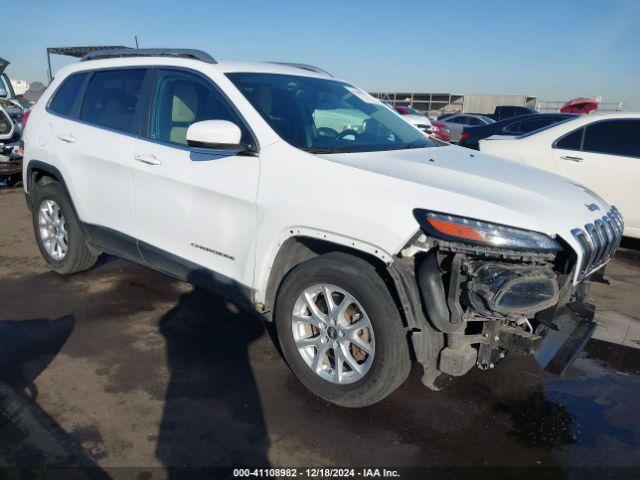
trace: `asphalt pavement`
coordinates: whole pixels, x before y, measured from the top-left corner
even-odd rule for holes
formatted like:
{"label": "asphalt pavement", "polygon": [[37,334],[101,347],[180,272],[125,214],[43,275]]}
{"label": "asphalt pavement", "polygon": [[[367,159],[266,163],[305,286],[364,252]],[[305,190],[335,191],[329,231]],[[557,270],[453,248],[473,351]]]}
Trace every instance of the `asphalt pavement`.
{"label": "asphalt pavement", "polygon": [[2,190],[0,194],[0,400],[0,472],[18,464],[25,468],[84,465],[93,478],[172,478],[168,467],[178,467],[188,473],[214,466],[245,466],[302,467],[313,466],[402,468],[403,478],[434,478],[436,474],[477,478],[478,467],[501,468],[491,478],[514,476],[573,478],[637,478],[640,474],[640,349],[640,334],[634,333],[640,318],[640,250],[635,242],[626,242],[606,271],[610,285],[594,284],[591,297],[600,310],[603,327],[563,378],[542,372],[532,358],[509,354],[493,371],[474,370],[464,377],[445,379],[446,389],[434,393],[420,384],[420,369],[415,367],[408,381],[394,394],[377,405],[355,411],[333,406],[315,397],[299,383],[285,365],[260,319],[239,310],[235,305],[165,275],[113,257],[103,257],[93,269],[67,278],[48,271],[36,247],[29,213],[21,190]]}

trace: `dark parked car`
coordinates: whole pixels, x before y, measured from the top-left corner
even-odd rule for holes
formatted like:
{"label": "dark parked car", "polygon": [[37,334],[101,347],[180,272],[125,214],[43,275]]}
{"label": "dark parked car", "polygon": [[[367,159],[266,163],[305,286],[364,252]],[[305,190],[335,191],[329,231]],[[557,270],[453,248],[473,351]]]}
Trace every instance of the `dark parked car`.
{"label": "dark parked car", "polygon": [[447,118],[457,114],[461,112],[444,112],[446,113],[439,114],[436,118],[436,120],[441,121],[446,119]]}
{"label": "dark parked car", "polygon": [[[444,140],[454,143],[458,142],[461,135],[462,135],[464,127],[474,125],[480,126],[494,123],[494,120],[486,116],[475,114],[464,114],[460,113],[437,122],[445,128],[437,129],[433,129],[434,134]],[[439,135],[442,131],[446,132],[445,136]]]}
{"label": "dark parked car", "polygon": [[496,106],[494,112],[490,117],[497,121],[518,116],[526,115],[531,114],[538,114],[539,112],[534,109],[526,107],[518,106]]}
{"label": "dark parked car", "polygon": [[556,123],[562,122],[575,117],[577,114],[553,113],[544,114],[542,113],[538,113],[508,118],[491,124],[480,126],[465,126],[457,145],[479,150],[478,142],[482,139],[495,135],[500,135],[517,136],[532,132]]}

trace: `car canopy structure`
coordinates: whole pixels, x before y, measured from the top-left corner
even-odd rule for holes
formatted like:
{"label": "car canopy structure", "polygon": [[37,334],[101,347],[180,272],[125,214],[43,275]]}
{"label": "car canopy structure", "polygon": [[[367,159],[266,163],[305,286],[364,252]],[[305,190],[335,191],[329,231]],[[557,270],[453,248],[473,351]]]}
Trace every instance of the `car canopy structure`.
{"label": "car canopy structure", "polygon": [[[53,73],[51,67],[51,54],[69,56],[77,58],[81,58],[91,52],[103,50],[121,49],[125,49],[130,47],[118,46],[81,46],[79,47],[48,47],[47,50],[48,71],[49,81],[52,81],[53,77]],[[0,61],[0,74],[2,68],[1,58]]]}

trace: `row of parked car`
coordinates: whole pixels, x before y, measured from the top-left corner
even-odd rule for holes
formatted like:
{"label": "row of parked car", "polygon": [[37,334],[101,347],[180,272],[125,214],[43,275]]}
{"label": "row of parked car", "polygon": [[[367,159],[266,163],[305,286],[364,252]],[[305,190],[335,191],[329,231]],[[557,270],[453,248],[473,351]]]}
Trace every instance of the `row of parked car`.
{"label": "row of parked car", "polygon": [[605,114],[594,112],[588,115],[565,113],[540,113],[524,107],[498,106],[493,115],[466,113],[444,113],[431,122],[423,113],[409,107],[394,107],[397,111],[418,128],[438,139],[512,160],[563,175],[591,189],[616,205],[623,213],[626,223],[625,235],[640,238],[640,197],[635,187],[640,174],[640,114],[619,112]]}
{"label": "row of parked car", "polygon": [[0,182],[10,186],[20,182],[22,169],[22,152],[20,149],[20,141],[22,134],[25,117],[25,109],[18,101],[17,97],[7,76],[4,71],[9,62],[0,57]]}

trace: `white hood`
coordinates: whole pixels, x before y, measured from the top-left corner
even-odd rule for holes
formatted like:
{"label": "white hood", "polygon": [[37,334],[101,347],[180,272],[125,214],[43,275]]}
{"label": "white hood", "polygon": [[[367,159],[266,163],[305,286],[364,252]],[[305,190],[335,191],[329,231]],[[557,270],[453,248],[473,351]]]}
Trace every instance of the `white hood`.
{"label": "white hood", "polygon": [[[572,183],[563,177],[511,161],[455,146],[440,147],[389,151],[324,155],[327,160],[420,185],[426,187],[420,199],[408,199],[415,208],[424,208],[503,224],[545,233],[552,236],[559,235],[572,244],[570,231],[604,216],[610,208],[607,203],[584,187]],[[593,213],[594,203],[599,209]]]}

